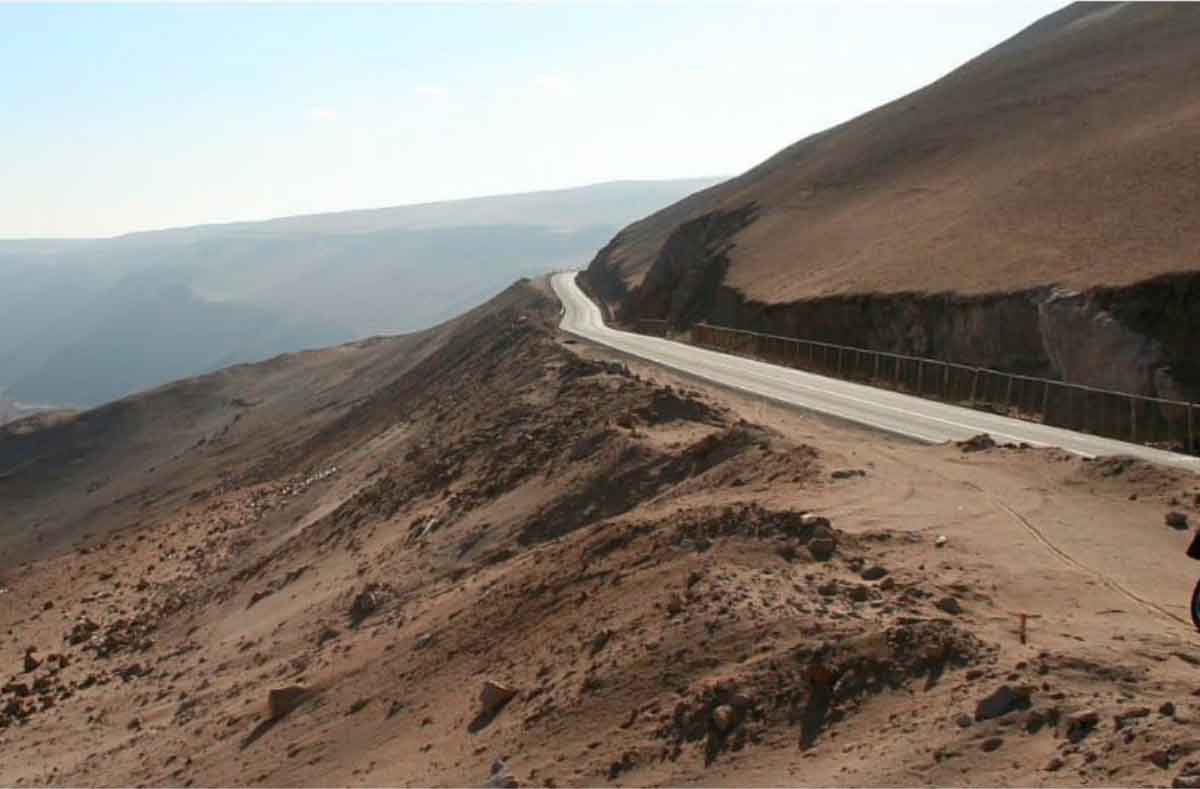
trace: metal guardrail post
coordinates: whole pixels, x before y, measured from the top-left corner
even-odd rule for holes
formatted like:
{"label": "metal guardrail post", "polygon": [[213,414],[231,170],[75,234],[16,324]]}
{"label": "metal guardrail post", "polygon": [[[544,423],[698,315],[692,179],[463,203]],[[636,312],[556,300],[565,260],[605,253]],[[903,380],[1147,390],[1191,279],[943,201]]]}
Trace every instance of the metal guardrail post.
{"label": "metal guardrail post", "polygon": [[1131,397],[1129,398],[1130,412],[1130,438],[1131,442],[1136,442],[1137,430],[1137,400]]}

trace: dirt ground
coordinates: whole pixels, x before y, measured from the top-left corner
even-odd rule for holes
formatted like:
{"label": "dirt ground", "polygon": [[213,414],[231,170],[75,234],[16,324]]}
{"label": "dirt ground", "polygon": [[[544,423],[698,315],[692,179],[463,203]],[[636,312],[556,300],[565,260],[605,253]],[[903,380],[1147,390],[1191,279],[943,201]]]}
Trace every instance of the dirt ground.
{"label": "dirt ground", "polygon": [[[348,375],[325,394],[347,404],[328,418],[260,414],[232,449],[209,440],[192,450],[176,492],[85,536],[85,504],[62,499],[65,551],[47,544],[0,571],[0,785],[101,785],[1163,785],[1200,779],[1200,642],[1185,605],[1199,569],[1183,555],[1191,532],[1166,525],[1168,511],[1198,520],[1199,480],[1119,458],[1086,461],[1057,451],[919,445],[700,384],[564,337],[554,329],[555,305],[531,289],[462,323],[426,354],[363,386]],[[56,492],[25,471],[0,480],[23,497],[9,512],[46,511]]]}

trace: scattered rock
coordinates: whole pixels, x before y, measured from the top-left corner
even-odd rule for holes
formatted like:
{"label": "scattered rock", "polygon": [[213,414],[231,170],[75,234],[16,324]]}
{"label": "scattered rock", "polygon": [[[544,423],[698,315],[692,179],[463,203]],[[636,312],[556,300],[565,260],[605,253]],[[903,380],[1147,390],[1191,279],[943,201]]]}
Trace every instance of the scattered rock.
{"label": "scattered rock", "polygon": [[976,703],[975,720],[980,721],[999,717],[1015,709],[1028,707],[1033,689],[1027,686],[1015,687],[1007,684],[1001,686],[988,696]]}
{"label": "scattered rock", "polygon": [[354,597],[349,612],[349,617],[352,625],[357,626],[380,607],[382,600],[381,592],[375,585],[371,585]]}
{"label": "scattered rock", "polygon": [[934,544],[936,548],[941,548],[945,546],[948,542],[948,538],[944,535],[939,535],[935,540]]}
{"label": "scattered rock", "polygon": [[848,479],[856,477],[866,477],[866,471],[862,469],[840,469],[832,472],[831,474],[831,478],[837,480]]}
{"label": "scattered rock", "polygon": [[1167,526],[1177,529],[1183,530],[1189,528],[1189,519],[1187,515],[1180,511],[1169,511],[1165,517],[1165,522]]}
{"label": "scattered rock", "polygon": [[492,764],[489,778],[486,785],[490,789],[516,789],[520,785],[511,774],[507,765],[503,759],[496,759]]}
{"label": "scattered rock", "polygon": [[965,453],[989,450],[995,448],[997,445],[994,439],[987,433],[980,433],[964,441],[956,442],[957,446]]}
{"label": "scattered rock", "polygon": [[68,644],[73,645],[77,645],[88,641],[99,628],[98,624],[86,618],[76,623],[65,637]]}
{"label": "scattered rock", "polygon": [[1146,717],[1150,715],[1151,711],[1148,707],[1138,707],[1125,710],[1119,713],[1114,716],[1114,723],[1116,728],[1120,729],[1130,720]]}
{"label": "scattered rock", "polygon": [[884,568],[878,565],[874,565],[862,571],[861,576],[865,581],[873,581],[878,580],[888,575],[888,571]]}
{"label": "scattered rock", "polygon": [[613,630],[605,628],[598,633],[593,639],[589,647],[589,654],[594,657],[606,646],[613,636]]}
{"label": "scattered rock", "polygon": [[1159,749],[1147,754],[1146,759],[1161,769],[1166,769],[1170,766],[1172,759],[1169,749]]}
{"label": "scattered rock", "polygon": [[682,597],[679,593],[675,592],[670,595],[667,602],[666,609],[669,615],[673,616],[682,612],[684,608],[684,601]]}
{"label": "scattered rock", "polygon": [[22,682],[11,681],[0,689],[0,693],[11,694],[18,698],[23,698],[28,696],[31,692],[29,686]]}
{"label": "scattered rock", "polygon": [[1173,789],[1200,789],[1200,773],[1194,773],[1190,774],[1182,774],[1178,776],[1173,780],[1172,785]]}
{"label": "scattered rock", "polygon": [[823,537],[810,540],[808,544],[808,549],[813,558],[818,561],[828,561],[833,555],[836,549],[836,541],[831,537]]}
{"label": "scattered rock", "polygon": [[1176,711],[1176,708],[1173,702],[1168,701],[1164,703],[1159,707],[1158,711],[1161,715],[1170,717],[1174,715]]}
{"label": "scattered rock", "polygon": [[301,705],[309,697],[309,692],[305,687],[294,685],[270,690],[268,694],[268,715],[271,720],[276,720],[285,716]]}
{"label": "scattered rock", "polygon": [[1087,736],[1098,723],[1100,719],[1099,714],[1092,710],[1088,710],[1071,716],[1067,720],[1067,727],[1066,736],[1072,742],[1078,742]]}
{"label": "scattered rock", "polygon": [[480,694],[481,716],[492,716],[518,694],[516,690],[496,681],[488,680],[484,684]]}
{"label": "scattered rock", "polygon": [[1045,771],[1051,772],[1055,772],[1061,769],[1065,764],[1064,760],[1058,756],[1054,756],[1049,761],[1044,768]]}
{"label": "scattered rock", "polygon": [[862,585],[855,585],[849,589],[848,595],[851,600],[857,602],[864,602],[868,600],[870,595],[869,587]]}
{"label": "scattered rock", "polygon": [[991,737],[982,741],[980,745],[980,749],[985,752],[992,752],[999,749],[1003,744],[1003,739],[1000,737]]}
{"label": "scattered rock", "polygon": [[966,713],[960,713],[955,719],[955,724],[962,728],[967,728],[971,726],[973,722],[972,717]]}
{"label": "scattered rock", "polygon": [[957,599],[950,596],[939,599],[935,604],[937,608],[948,614],[955,615],[962,613],[962,609]]}
{"label": "scattered rock", "polygon": [[714,709],[712,714],[713,722],[718,731],[725,733],[732,729],[736,722],[736,713],[733,707],[729,705],[719,705]]}

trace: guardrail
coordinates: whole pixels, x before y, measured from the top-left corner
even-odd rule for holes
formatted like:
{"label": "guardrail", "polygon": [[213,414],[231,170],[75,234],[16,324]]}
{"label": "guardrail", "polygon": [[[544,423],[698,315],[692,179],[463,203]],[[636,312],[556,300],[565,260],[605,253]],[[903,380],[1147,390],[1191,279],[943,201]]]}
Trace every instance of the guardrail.
{"label": "guardrail", "polygon": [[[1124,393],[925,358],[714,326],[702,323],[692,327],[691,339],[694,344],[736,354],[751,356],[816,373],[1063,428],[1193,454],[1198,453],[1197,430],[1200,426],[1200,404]],[[641,319],[638,323],[639,332],[666,335],[666,321]]]}
{"label": "guardrail", "polygon": [[639,333],[656,336],[665,337],[669,334],[669,324],[668,320],[656,319],[642,318],[637,320],[637,329]]}

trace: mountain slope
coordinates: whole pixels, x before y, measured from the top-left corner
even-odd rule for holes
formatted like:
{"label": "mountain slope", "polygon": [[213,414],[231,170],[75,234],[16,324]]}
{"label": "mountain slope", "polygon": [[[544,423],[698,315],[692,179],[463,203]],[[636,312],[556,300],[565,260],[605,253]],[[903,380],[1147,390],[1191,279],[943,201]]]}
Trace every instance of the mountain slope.
{"label": "mountain slope", "polygon": [[622,224],[713,182],[713,178],[647,182],[616,182],[579,188],[440,203],[138,233],[108,240],[0,242],[0,386],[14,400],[92,405],[175,378],[202,373],[232,363],[374,335],[415,331],[445,320],[497,294],[516,278],[583,264]]}
{"label": "mountain slope", "polygon": [[[1167,395],[1197,391],[1200,379],[1182,338],[1198,331],[1195,248],[1200,240],[1200,84],[1180,76],[1200,72],[1200,8],[1185,4],[1086,4],[1065,8],[923,89],[791,146],[743,175],[690,197],[623,230],[593,262],[588,273],[594,289],[630,317],[668,315],[680,325],[703,317],[758,328],[1062,376],[1070,379]],[[1097,359],[1073,358],[1052,335],[1066,321],[1076,330],[1103,323],[1108,313],[1133,337],[1096,344],[1119,345],[1124,369],[1107,379]],[[1009,328],[1015,339],[989,343],[975,324]],[[1096,294],[1088,303],[1055,301],[1052,288]],[[1157,281],[1163,286],[1126,294],[1131,287]]]}
{"label": "mountain slope", "polygon": [[[651,367],[616,360],[556,333],[557,304],[527,282],[433,332],[294,355],[176,383],[66,420],[0,431],[0,634],[0,783],[7,785],[510,785],[1002,785],[1155,784],[1196,773],[1194,630],[1179,623],[1192,570],[1180,533],[1160,524],[1167,499],[1191,494],[1194,480],[1117,458],[1091,464],[1051,451],[916,446],[683,381]],[[1016,609],[1035,614],[1026,644],[1014,633]]]}

